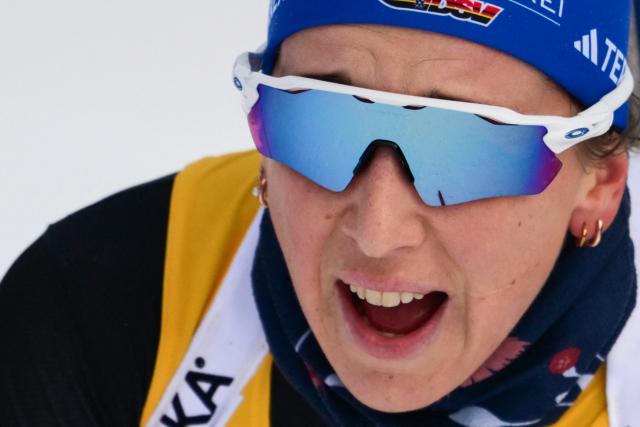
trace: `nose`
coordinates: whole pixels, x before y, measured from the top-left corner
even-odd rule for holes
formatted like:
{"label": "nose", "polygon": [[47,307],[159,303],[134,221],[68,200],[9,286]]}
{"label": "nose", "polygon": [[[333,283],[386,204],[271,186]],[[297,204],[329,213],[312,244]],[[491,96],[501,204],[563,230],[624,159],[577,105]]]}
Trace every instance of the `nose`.
{"label": "nose", "polygon": [[390,255],[399,250],[413,248],[421,245],[427,235],[426,229],[427,225],[422,214],[428,207],[422,202],[398,153],[390,147],[380,146],[372,152],[366,165],[360,169],[347,189],[353,203],[344,219],[342,231],[355,242],[364,255],[374,258],[382,258]]}

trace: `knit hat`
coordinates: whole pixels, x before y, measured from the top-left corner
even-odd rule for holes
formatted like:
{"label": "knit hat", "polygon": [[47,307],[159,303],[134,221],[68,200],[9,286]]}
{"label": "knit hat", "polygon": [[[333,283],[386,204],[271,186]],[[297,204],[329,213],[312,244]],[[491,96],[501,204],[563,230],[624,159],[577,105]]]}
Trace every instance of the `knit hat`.
{"label": "knit hat", "polygon": [[[587,107],[593,105],[620,82],[627,66],[627,56],[631,9],[630,0],[601,1],[591,0],[270,0],[268,38],[263,59],[263,72],[271,72],[279,46],[285,38],[303,29],[327,24],[380,24],[425,30],[462,38],[491,47],[516,57],[540,70]],[[621,130],[627,126],[628,103],[616,111],[613,124]]]}

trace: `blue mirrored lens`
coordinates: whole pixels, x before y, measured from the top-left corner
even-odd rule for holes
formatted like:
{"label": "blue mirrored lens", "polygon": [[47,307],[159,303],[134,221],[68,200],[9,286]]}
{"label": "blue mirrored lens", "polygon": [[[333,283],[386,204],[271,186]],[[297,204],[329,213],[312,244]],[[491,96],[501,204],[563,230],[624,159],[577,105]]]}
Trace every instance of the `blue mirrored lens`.
{"label": "blue mirrored lens", "polygon": [[546,188],[560,169],[561,163],[542,141],[546,128],[539,126],[505,125],[492,123],[473,114],[428,107],[416,109],[368,102],[348,95],[316,90],[292,93],[262,85],[258,87],[260,97],[249,116],[251,130],[258,150],[263,154],[286,165],[318,184],[334,191],[343,191],[351,180],[362,155],[373,141],[385,140],[396,144],[404,154],[415,180],[414,184],[423,201],[430,205],[451,205],[490,197],[538,194]]}

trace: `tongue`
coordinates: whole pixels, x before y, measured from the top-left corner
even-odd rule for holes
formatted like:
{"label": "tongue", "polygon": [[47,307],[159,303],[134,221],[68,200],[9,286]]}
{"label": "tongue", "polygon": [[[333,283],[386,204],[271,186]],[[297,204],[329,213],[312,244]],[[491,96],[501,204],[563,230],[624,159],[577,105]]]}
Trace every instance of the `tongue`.
{"label": "tongue", "polygon": [[362,304],[364,313],[372,326],[382,332],[397,334],[407,334],[415,330],[430,318],[447,297],[446,293],[438,292],[433,292],[424,296],[423,300],[414,300],[407,304],[401,304],[395,307],[387,307],[377,306],[364,302]]}

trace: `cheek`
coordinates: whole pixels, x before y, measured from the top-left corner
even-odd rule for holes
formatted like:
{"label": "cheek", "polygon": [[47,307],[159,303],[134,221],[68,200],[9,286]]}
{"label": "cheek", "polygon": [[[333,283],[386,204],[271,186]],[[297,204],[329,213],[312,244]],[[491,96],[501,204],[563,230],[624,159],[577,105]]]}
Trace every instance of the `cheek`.
{"label": "cheek", "polygon": [[289,169],[271,161],[265,164],[265,172],[268,179],[269,191],[268,196],[269,212],[293,282],[296,293],[307,318],[313,326],[324,302],[330,299],[324,293],[331,292],[331,289],[323,289],[320,285],[320,274],[322,257],[329,239],[336,228],[336,201],[339,197],[320,188]]}
{"label": "cheek", "polygon": [[269,211],[273,220],[283,250],[293,255],[305,253],[316,253],[321,243],[329,232],[331,215],[329,203],[323,201],[322,190],[291,170],[269,160],[265,165],[265,173],[267,177],[269,188],[268,199]]}
{"label": "cheek", "polygon": [[447,234],[441,238],[447,243],[451,256],[466,276],[467,323],[470,328],[471,344],[485,353],[491,349],[485,345],[493,341],[496,346],[504,337],[500,335],[512,329],[542,288],[554,266],[565,239],[579,183],[579,175],[570,164],[543,193],[535,196],[495,199],[473,203],[450,210],[448,223],[443,227]]}
{"label": "cheek", "polygon": [[[454,249],[452,256],[461,266],[471,280],[470,287],[466,292],[472,296],[486,297],[504,289],[515,287],[539,287],[543,284],[556,257],[564,239],[568,217],[551,212],[542,204],[531,202],[501,200],[492,202],[491,218],[486,216],[475,218],[464,237]],[[478,205],[479,212],[488,211]]]}
{"label": "cheek", "polygon": [[479,279],[472,292],[492,292],[498,289],[514,287],[521,283],[538,288],[543,285],[558,255],[567,233],[568,226],[575,204],[580,185],[581,171],[574,156],[569,154],[561,158],[564,165],[557,177],[543,193],[533,196],[489,199],[468,204],[448,213],[450,220],[446,225],[446,230],[451,230],[451,234],[442,239],[452,241],[453,258],[464,264],[464,270]]}

